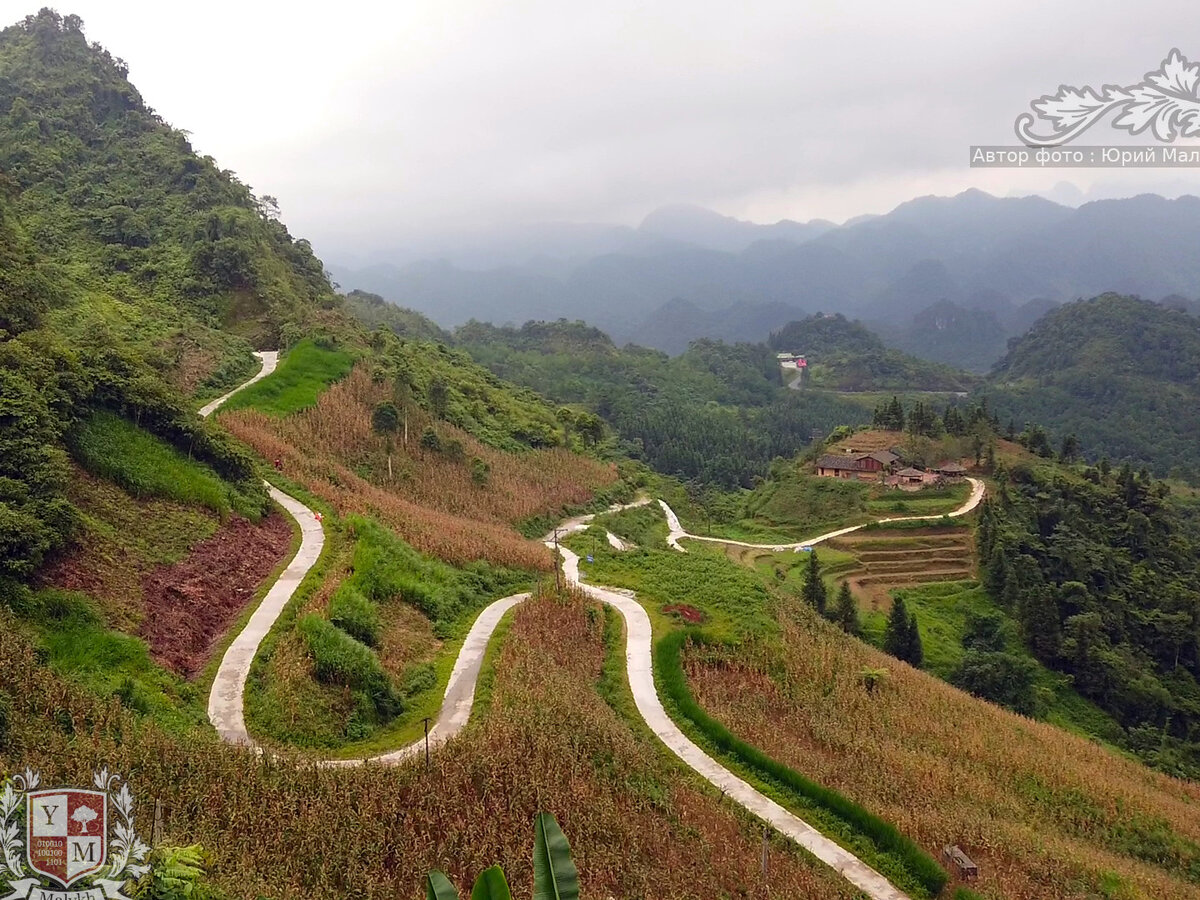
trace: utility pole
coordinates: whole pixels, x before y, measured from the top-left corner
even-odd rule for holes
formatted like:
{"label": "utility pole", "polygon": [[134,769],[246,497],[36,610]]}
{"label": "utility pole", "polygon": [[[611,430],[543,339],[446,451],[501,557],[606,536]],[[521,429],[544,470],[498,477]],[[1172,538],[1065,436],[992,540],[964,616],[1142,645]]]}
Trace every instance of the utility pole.
{"label": "utility pole", "polygon": [[554,560],[556,587],[556,594],[560,596],[562,590],[561,586],[560,565],[559,546],[558,542],[559,530],[556,526],[553,533],[554,549]]}
{"label": "utility pole", "polygon": [[425,761],[425,766],[427,772],[430,767],[429,729],[431,718],[425,716],[423,720],[424,724]]}
{"label": "utility pole", "polygon": [[162,800],[156,799],[154,805],[154,816],[151,834],[151,845],[157,846],[162,837],[164,816],[163,805]]}

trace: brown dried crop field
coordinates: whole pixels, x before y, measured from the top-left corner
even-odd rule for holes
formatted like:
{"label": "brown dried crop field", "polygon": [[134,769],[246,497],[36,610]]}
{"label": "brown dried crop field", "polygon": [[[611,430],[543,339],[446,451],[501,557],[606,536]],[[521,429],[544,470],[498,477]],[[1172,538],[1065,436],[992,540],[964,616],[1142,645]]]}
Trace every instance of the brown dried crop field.
{"label": "brown dried crop field", "polygon": [[[977,888],[983,895],[1016,900],[1039,898],[1200,898],[1200,785],[1169,778],[1084,739],[980,701],[834,630],[796,606],[781,613],[782,645],[748,644],[733,659],[717,650],[688,650],[684,663],[696,701],[741,738],[820,783],[836,789],[892,823],[934,855],[947,843],[958,843],[981,867]],[[859,681],[864,668],[888,670],[884,684],[870,696]]]}
{"label": "brown dried crop field", "polygon": [[[421,410],[410,410],[408,448],[398,440],[392,459],[393,478],[388,478],[386,442],[371,430],[371,413],[376,404],[391,398],[386,385],[374,383],[365,367],[360,365],[346,378],[323,393],[314,407],[281,419],[250,410],[236,410],[221,416],[222,425],[268,460],[281,459],[283,473],[343,513],[356,513],[378,517],[417,549],[456,565],[479,558],[496,564],[547,571],[551,565],[547,549],[521,536],[514,527],[519,521],[586,502],[595,492],[617,480],[616,468],[560,449],[507,453],[485,445],[447,422],[434,423],[442,441],[458,440],[463,448],[463,460],[419,449],[418,437],[431,421]],[[474,456],[486,462],[491,470],[485,486],[474,483],[469,462]]]}
{"label": "brown dried crop field", "polygon": [[595,687],[605,657],[604,616],[585,600],[534,599],[520,608],[496,664],[490,713],[466,734],[433,756],[432,767],[325,769],[264,758],[206,740],[177,741],[134,719],[114,701],[103,705],[36,664],[32,648],[0,619],[0,690],[10,698],[15,713],[9,741],[0,749],[0,769],[34,766],[49,783],[90,783],[92,769],[102,764],[128,775],[139,804],[138,827],[147,830],[154,798],[169,804],[164,841],[175,844],[201,843],[211,853],[215,882],[233,898],[275,897],[344,900],[348,897],[416,898],[428,868],[444,867],[462,891],[484,866],[503,863],[517,896],[527,895],[531,881],[532,818],[539,809],[554,813],[571,843],[585,898],[652,897],[667,900],[702,897],[851,898],[854,894],[834,872],[779,845],[772,846],[768,893],[760,876],[761,832],[713,793],[702,791],[603,702]]}

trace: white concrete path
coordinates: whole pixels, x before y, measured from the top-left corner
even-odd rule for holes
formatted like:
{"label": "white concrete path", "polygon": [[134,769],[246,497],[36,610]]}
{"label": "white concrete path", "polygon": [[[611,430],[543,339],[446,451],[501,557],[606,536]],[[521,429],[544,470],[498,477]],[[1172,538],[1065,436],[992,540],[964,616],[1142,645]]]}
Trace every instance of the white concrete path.
{"label": "white concrete path", "polygon": [[[623,617],[627,633],[626,659],[628,678],[637,709],[656,736],[686,764],[736,802],[823,861],[874,900],[909,900],[879,873],[716,762],[683,734],[663,708],[653,680],[651,623],[645,609],[628,593],[579,582],[578,556],[560,545],[566,579],[593,597],[615,608]],[[247,731],[243,713],[245,685],[254,658],[262,642],[298,586],[319,558],[325,536],[320,521],[304,504],[269,485],[271,497],[301,524],[301,548],[224,655],[209,697],[208,717],[224,741],[257,748]],[[488,643],[503,616],[530,595],[518,594],[495,601],[480,613],[463,644],[447,686],[439,716],[428,735],[431,749],[451,739],[467,725],[473,705],[475,689]],[[810,546],[864,526],[854,526],[791,545],[760,545],[698,537],[685,532],[673,510],[660,499],[670,530],[668,544],[686,553],[678,541],[683,538],[781,550]],[[395,751],[367,758],[323,760],[320,765],[338,767],[370,763],[397,764],[421,754],[426,743],[423,739]],[[557,537],[586,529],[594,514],[569,519],[544,539],[553,548]],[[962,516],[976,507],[984,495],[983,482],[971,478],[973,489],[969,502],[949,515]],[[264,369],[242,387],[260,380],[276,367],[277,352],[259,353]],[[203,407],[201,415],[208,416],[237,390]],[[610,513],[652,502],[649,498],[612,507]],[[625,545],[611,533],[608,541],[619,549]]]}
{"label": "white concrete path", "polygon": [[[592,513],[575,517],[565,520],[542,538],[544,543],[553,544],[555,537],[562,539],[570,534],[586,530],[598,513]],[[600,514],[610,514],[647,505],[653,502],[652,498],[642,497],[626,504],[613,504]]]}
{"label": "white concrete path", "polygon": [[960,507],[949,513],[923,516],[889,517],[832,531],[807,540],[794,543],[772,544],[761,544],[708,536],[693,535],[684,530],[677,515],[664,500],[658,501],[665,513],[669,530],[667,544],[682,553],[687,551],[678,541],[686,539],[781,552],[809,547],[864,528],[869,524],[881,524],[911,521],[936,521],[946,517],[961,517],[976,509],[985,496],[985,483],[980,479],[967,477],[972,489],[968,498]]}
{"label": "white concrete path", "polygon": [[638,711],[657,737],[686,764],[740,805],[837,871],[855,886],[876,900],[908,900],[907,896],[896,888],[883,876],[862,861],[716,762],[688,738],[667,714],[658,696],[653,676],[651,622],[645,610],[635,599],[608,589],[579,582],[579,556],[560,546],[565,577],[594,598],[615,608],[624,618],[627,633],[626,660],[629,683]]}
{"label": "white concrete path", "polygon": [[278,351],[263,351],[253,353],[262,363],[260,370],[251,378],[222,396],[212,401],[200,409],[198,414],[203,418],[208,417],[227,401],[230,397],[269,375],[276,369],[278,362]]}

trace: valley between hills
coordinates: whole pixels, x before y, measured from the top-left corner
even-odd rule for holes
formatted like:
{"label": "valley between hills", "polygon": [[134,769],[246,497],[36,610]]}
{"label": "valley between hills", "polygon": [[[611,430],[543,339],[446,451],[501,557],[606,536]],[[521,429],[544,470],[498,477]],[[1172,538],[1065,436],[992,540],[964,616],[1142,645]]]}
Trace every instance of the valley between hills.
{"label": "valley between hills", "polygon": [[[43,10],[0,32],[0,772],[8,785],[31,769],[48,784],[89,784],[100,766],[127,777],[149,852],[130,896],[164,900],[510,897],[603,898],[892,898],[970,900],[1200,898],[1200,499],[1196,442],[1200,323],[1189,305],[1096,290],[1085,299],[1011,314],[1007,349],[963,326],[951,351],[838,312],[803,313],[735,344],[706,334],[674,347],[686,301],[654,319],[673,352],[616,342],[591,321],[535,318],[519,326],[472,319],[449,326],[363,290],[339,291],[308,242],[288,232],[273,198],[258,195],[148,107],[119,59],[84,37],[79,17]],[[857,247],[864,231],[823,227],[772,231],[797,244],[682,254],[741,276],[763,261]],[[896,221],[954,246],[962,215],[994,230],[1015,207],[972,196],[904,206]],[[0,828],[0,884],[15,884],[23,831]],[[612,259],[582,264],[628,300],[641,290]],[[680,246],[633,266],[657,286]],[[1187,284],[1184,263],[1164,253],[1159,284]],[[1146,215],[1190,216],[1190,202],[1145,203]],[[924,297],[926,280],[902,279],[907,303]],[[996,364],[955,368],[986,345]],[[956,278],[995,268],[976,258]],[[1085,231],[1102,209],[1070,217]],[[1034,202],[1021,214],[1061,216]]]}

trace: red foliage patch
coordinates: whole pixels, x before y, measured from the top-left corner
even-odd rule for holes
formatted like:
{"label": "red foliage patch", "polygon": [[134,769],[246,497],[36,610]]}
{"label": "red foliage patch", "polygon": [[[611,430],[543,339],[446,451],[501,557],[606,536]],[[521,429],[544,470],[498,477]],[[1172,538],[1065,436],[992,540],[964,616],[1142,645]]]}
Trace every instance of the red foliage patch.
{"label": "red foliage patch", "polygon": [[275,570],[290,548],[293,532],[286,518],[274,512],[256,525],[241,517],[232,518],[211,537],[195,545],[187,557],[174,565],[160,566],[143,578],[144,614],[141,635],[149,643],[152,656],[164,666],[190,679],[206,665],[213,643],[239,615],[264,580]]}
{"label": "red foliage patch", "polygon": [[662,612],[668,614],[674,614],[684,621],[690,624],[702,624],[706,618],[703,612],[689,605],[683,604],[672,604],[662,607]]}

